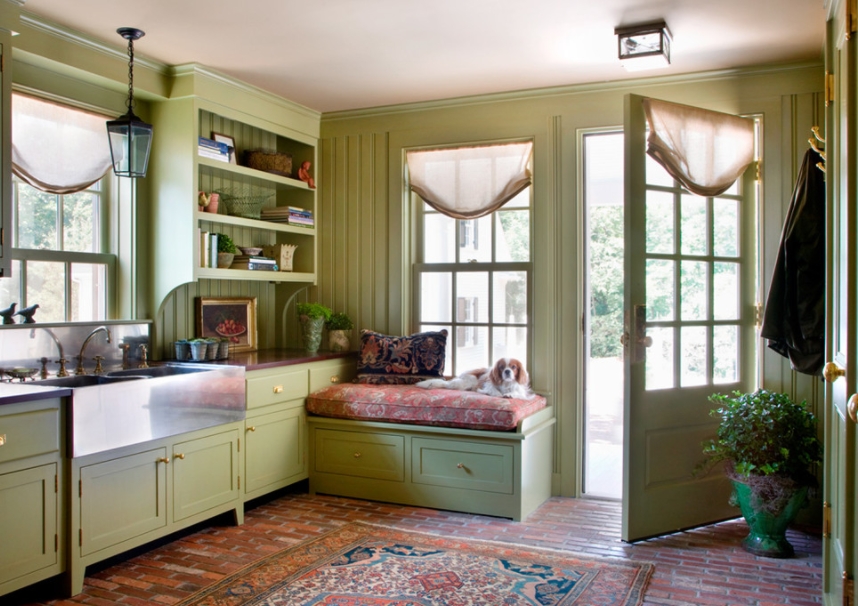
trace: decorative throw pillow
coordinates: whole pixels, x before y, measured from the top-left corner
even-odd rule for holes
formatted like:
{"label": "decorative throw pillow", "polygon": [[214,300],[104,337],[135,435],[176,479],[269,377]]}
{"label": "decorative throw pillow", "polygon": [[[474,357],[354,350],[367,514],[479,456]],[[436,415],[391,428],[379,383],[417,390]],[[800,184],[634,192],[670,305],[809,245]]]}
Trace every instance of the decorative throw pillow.
{"label": "decorative throw pillow", "polygon": [[430,378],[443,378],[446,348],[447,330],[419,333],[406,337],[390,336],[362,329],[360,353],[357,364],[357,383],[380,384],[412,384]]}

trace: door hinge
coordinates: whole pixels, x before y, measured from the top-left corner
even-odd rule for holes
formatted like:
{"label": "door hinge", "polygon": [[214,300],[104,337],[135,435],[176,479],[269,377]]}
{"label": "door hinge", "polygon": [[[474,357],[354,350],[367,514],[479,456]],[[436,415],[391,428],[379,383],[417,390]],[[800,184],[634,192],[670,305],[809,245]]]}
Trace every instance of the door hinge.
{"label": "door hinge", "polygon": [[843,606],[855,606],[854,601],[854,581],[845,570],[842,572],[843,584],[842,590],[843,602],[842,601]]}
{"label": "door hinge", "polygon": [[58,552],[59,548],[58,541],[58,534],[55,534],[55,552]]}
{"label": "door hinge", "polygon": [[823,504],[823,525],[822,534],[823,538],[827,539],[831,538],[831,512],[832,514],[831,505],[829,502],[825,501]]}
{"label": "door hinge", "polygon": [[83,534],[82,529],[83,528],[79,529],[79,546],[83,546]]}
{"label": "door hinge", "polygon": [[79,497],[82,497],[82,480],[79,480]]}
{"label": "door hinge", "polygon": [[830,72],[826,71],[824,81],[824,103],[825,107],[827,107],[834,103],[834,91],[835,87],[834,74]]}
{"label": "door hinge", "polygon": [[763,321],[763,305],[760,301],[755,304],[755,326],[758,331],[761,330]]}
{"label": "door hinge", "polygon": [[54,485],[55,493],[58,493],[58,475],[55,474],[55,483]]}

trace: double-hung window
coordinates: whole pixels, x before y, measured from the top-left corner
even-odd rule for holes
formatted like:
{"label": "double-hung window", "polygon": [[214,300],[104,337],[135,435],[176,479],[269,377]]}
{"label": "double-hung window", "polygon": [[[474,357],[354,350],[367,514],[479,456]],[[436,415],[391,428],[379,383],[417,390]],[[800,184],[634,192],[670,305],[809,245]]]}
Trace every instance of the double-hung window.
{"label": "double-hung window", "polygon": [[[109,151],[103,116],[16,93],[13,97],[13,150],[12,277],[0,280],[0,307],[5,308],[15,302],[19,309],[39,305],[35,317],[40,322],[97,321],[108,318],[108,287],[116,265],[115,255],[109,254],[106,233],[112,175],[109,170]],[[106,166],[100,156],[106,151]],[[76,156],[66,163],[65,156]],[[62,170],[56,170],[58,163],[63,165]]]}
{"label": "double-hung window", "polygon": [[516,357],[526,364],[530,347],[530,335],[532,267],[531,240],[532,190],[530,183],[531,143],[518,143],[416,152],[422,156],[408,155],[409,176],[415,213],[416,261],[413,265],[413,314],[419,331],[447,329],[448,335],[445,375],[457,374],[472,369],[491,366],[499,357]]}

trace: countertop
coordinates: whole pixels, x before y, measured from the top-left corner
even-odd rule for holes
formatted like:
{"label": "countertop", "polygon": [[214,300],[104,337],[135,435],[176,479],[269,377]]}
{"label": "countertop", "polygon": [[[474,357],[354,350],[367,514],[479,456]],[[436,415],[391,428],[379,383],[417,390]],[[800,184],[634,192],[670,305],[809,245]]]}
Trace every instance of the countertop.
{"label": "countertop", "polygon": [[[269,349],[248,352],[230,353],[229,359],[204,363],[209,364],[218,364],[238,366],[242,366],[248,371],[258,370],[340,358],[344,358],[356,356],[358,352],[354,351],[339,352],[321,351],[311,354],[302,349]],[[177,362],[174,360],[166,360],[163,362]]]}
{"label": "countertop", "polygon": [[70,388],[60,388],[52,386],[42,386],[36,381],[27,381],[29,382],[0,383],[0,405],[12,404],[42,400],[47,398],[62,397],[70,396],[72,392]]}

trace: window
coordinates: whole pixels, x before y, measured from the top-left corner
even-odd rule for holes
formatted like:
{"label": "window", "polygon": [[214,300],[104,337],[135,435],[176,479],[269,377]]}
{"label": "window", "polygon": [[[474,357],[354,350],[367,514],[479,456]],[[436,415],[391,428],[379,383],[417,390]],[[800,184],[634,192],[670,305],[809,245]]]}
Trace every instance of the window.
{"label": "window", "polygon": [[[107,248],[104,236],[111,178],[109,174],[73,193],[48,193],[49,186],[35,187],[16,175],[13,179],[12,222],[12,278],[0,280],[0,306],[7,307],[14,301],[19,309],[38,304],[37,322],[96,321],[106,319],[108,314],[108,286],[116,263],[115,256],[104,252]],[[42,104],[55,113],[52,119],[63,120],[63,114],[91,114],[67,107],[16,95],[12,105],[21,98],[37,112]],[[32,131],[22,128],[14,132],[15,147],[26,148],[30,142],[20,140]],[[68,122],[63,121],[56,131],[68,130]],[[27,165],[28,176],[35,174],[32,163]],[[107,135],[102,131],[103,145],[107,149]],[[27,113],[23,119],[32,119],[32,113]]]}
{"label": "window", "polygon": [[[532,206],[531,186],[527,185],[498,209],[480,218],[456,219],[436,210],[414,192],[412,198],[416,211],[416,262],[413,267],[414,317],[418,331],[448,329],[446,374],[457,374],[475,368],[487,367],[500,357],[515,357],[527,363],[529,347],[530,290],[532,268],[530,231]],[[487,160],[500,163],[508,160],[501,157]]]}

